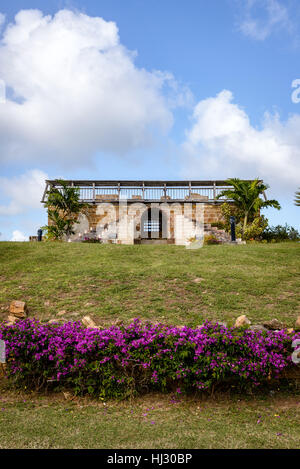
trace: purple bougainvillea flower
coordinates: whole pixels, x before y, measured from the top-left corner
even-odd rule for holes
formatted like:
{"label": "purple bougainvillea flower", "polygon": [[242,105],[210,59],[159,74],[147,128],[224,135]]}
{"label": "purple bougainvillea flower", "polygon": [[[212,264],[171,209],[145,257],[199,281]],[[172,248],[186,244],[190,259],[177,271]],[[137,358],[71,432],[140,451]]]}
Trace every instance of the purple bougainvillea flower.
{"label": "purple bougainvillea flower", "polygon": [[6,357],[8,374],[23,385],[40,388],[50,386],[71,389],[79,393],[89,393],[97,396],[120,397],[128,394],[130,390],[140,391],[149,390],[171,390],[177,388],[170,402],[174,404],[179,402],[175,397],[187,391],[205,391],[210,389],[214,383],[228,383],[235,387],[239,385],[256,387],[272,378],[279,377],[285,369],[295,366],[292,361],[292,341],[300,338],[300,331],[290,338],[284,330],[278,332],[268,331],[236,330],[205,321],[201,328],[178,327],[161,324],[142,323],[137,319],[127,326],[112,326],[106,329],[94,329],[84,328],[80,322],[69,322],[62,324],[44,324],[37,320],[27,318],[9,326],[0,323],[0,339],[6,342]]}

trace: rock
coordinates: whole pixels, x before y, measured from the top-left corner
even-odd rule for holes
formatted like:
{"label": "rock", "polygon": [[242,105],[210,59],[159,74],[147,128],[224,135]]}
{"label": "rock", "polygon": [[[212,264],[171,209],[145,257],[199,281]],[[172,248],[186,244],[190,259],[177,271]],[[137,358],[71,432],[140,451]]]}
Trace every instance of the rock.
{"label": "rock", "polygon": [[273,319],[269,321],[265,321],[263,324],[263,326],[270,330],[281,330],[285,328],[284,324],[276,319]]}
{"label": "rock", "polygon": [[97,326],[93,319],[88,315],[84,317],[81,320],[81,321],[83,324],[85,326],[89,328],[97,328]]}
{"label": "rock", "polygon": [[204,279],[202,278],[195,278],[193,281],[193,282],[198,283],[202,282]]}
{"label": "rock", "polygon": [[10,322],[14,323],[16,322],[18,318],[17,317],[12,315],[8,315],[7,320]]}
{"label": "rock", "polygon": [[251,330],[255,331],[264,332],[262,331],[267,331],[267,329],[262,325],[251,325],[250,328]]}
{"label": "rock", "polygon": [[295,327],[296,329],[300,329],[300,317],[299,315],[295,323]]}
{"label": "rock", "polygon": [[242,315],[237,318],[235,323],[234,326],[236,328],[248,326],[251,324],[250,320],[245,316],[247,315]]}
{"label": "rock", "polygon": [[227,323],[225,322],[218,321],[217,324],[219,325],[227,328]]}
{"label": "rock", "polygon": [[17,320],[18,319],[14,316],[10,315],[9,314],[6,321],[6,325],[10,326],[11,325],[15,324],[15,323]]}
{"label": "rock", "polygon": [[0,364],[0,378],[5,378],[7,376],[6,371],[6,365],[7,364],[4,363]]}
{"label": "rock", "polygon": [[27,306],[25,302],[15,300],[11,302],[9,309],[10,313],[14,316],[20,318],[26,318],[28,314],[27,313]]}
{"label": "rock", "polygon": [[57,313],[57,316],[62,316],[66,314],[66,311],[64,310],[60,311]]}
{"label": "rock", "polygon": [[59,323],[56,319],[52,319],[48,321],[48,324],[59,324]]}
{"label": "rock", "polygon": [[69,392],[63,392],[63,397],[64,395],[65,400],[71,401],[75,399],[75,396],[73,395]]}

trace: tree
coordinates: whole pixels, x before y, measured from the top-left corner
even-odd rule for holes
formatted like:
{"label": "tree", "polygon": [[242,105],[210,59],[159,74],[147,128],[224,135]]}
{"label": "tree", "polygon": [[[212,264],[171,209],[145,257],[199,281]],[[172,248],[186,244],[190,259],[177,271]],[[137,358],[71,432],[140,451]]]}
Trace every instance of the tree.
{"label": "tree", "polygon": [[271,200],[262,200],[260,196],[269,186],[258,179],[251,181],[244,181],[237,178],[227,179],[232,188],[221,191],[217,196],[217,198],[225,197],[234,201],[235,205],[242,215],[243,223],[242,234],[244,234],[250,217],[255,217],[259,212],[261,208],[269,207],[273,207],[279,210],[281,207],[278,201],[273,199]]}
{"label": "tree", "polygon": [[299,189],[295,194],[295,200],[294,202],[296,206],[300,206],[300,187]]}
{"label": "tree", "polygon": [[66,181],[61,180],[57,180],[59,187],[52,186],[46,193],[47,201],[43,204],[48,210],[48,216],[51,223],[41,228],[47,231],[49,239],[60,240],[65,236],[68,238],[74,233],[74,224],[77,223],[78,216],[80,212],[84,211],[87,206],[79,201],[80,193],[79,188],[69,186]]}

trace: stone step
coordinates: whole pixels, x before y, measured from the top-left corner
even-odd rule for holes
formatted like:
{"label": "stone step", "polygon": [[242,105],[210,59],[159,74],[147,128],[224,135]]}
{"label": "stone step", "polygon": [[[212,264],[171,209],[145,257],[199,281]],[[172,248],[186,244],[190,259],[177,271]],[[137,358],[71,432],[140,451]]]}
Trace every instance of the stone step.
{"label": "stone step", "polygon": [[166,239],[141,239],[140,242],[140,244],[155,244],[159,245],[164,244],[168,244],[168,240]]}

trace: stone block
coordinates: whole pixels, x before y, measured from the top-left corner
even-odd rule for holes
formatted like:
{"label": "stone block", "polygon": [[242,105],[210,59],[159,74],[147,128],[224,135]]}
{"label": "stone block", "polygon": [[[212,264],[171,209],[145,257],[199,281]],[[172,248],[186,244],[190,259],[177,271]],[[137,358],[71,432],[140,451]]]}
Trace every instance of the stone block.
{"label": "stone block", "polygon": [[10,313],[14,316],[19,318],[23,318],[27,317],[28,313],[28,311],[26,303],[23,301],[21,301],[15,300],[11,302],[9,309]]}

